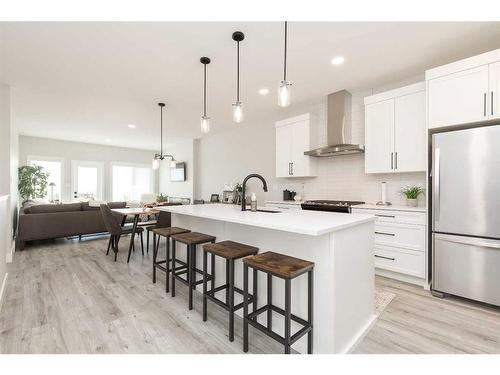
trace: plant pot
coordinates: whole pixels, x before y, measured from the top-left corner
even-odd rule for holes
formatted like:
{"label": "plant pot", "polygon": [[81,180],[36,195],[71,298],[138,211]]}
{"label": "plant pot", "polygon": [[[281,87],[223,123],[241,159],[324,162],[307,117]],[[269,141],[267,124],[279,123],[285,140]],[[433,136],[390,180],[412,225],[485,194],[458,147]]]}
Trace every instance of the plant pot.
{"label": "plant pot", "polygon": [[407,206],[412,207],[417,207],[418,205],[418,200],[416,199],[408,199],[407,197],[406,202]]}

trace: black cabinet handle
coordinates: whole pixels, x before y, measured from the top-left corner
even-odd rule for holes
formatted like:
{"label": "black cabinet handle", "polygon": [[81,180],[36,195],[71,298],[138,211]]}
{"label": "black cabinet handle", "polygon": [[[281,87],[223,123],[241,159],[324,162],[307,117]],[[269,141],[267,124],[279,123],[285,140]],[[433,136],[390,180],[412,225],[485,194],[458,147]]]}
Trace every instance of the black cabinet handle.
{"label": "black cabinet handle", "polygon": [[375,231],[375,234],[377,234],[389,236],[395,236],[395,234],[393,233],[379,232]]}
{"label": "black cabinet handle", "polygon": [[486,100],[487,95],[488,94],[484,93],[484,97],[483,101],[484,107],[484,117],[486,117],[487,113],[486,114],[487,99]]}
{"label": "black cabinet handle", "polygon": [[394,218],[396,217],[393,215],[376,214],[375,214],[375,216],[379,217]]}
{"label": "black cabinet handle", "polygon": [[394,261],[395,261],[395,258],[388,257],[377,255],[375,255],[375,257],[389,260]]}
{"label": "black cabinet handle", "polygon": [[494,113],[494,108],[493,110],[494,104],[494,94],[492,90],[491,93],[491,114],[493,117]]}

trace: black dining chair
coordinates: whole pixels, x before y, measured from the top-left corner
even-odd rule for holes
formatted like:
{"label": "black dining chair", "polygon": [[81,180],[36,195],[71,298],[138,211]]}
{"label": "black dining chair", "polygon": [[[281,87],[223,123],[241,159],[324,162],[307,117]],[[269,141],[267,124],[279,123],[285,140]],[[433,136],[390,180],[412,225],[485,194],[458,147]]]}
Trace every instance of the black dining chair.
{"label": "black dining chair", "polygon": [[[107,204],[101,204],[100,207],[103,218],[104,223],[107,229],[110,234],[110,237],[107,249],[106,255],[108,255],[111,247],[115,254],[114,261],[117,261],[118,248],[118,244],[120,239],[123,234],[128,234],[132,233],[132,227],[121,227],[121,215],[113,212]],[[143,237],[143,233],[144,229],[141,227],[136,227],[136,233],[140,234],[142,254],[144,255]],[[133,247],[135,251],[135,246],[133,243]]]}

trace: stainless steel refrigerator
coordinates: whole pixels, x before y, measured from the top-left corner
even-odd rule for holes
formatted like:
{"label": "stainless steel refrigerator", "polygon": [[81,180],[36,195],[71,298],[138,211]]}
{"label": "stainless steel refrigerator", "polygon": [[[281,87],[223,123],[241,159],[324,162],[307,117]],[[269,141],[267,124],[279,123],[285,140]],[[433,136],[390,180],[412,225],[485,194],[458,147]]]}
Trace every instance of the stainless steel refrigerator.
{"label": "stainless steel refrigerator", "polygon": [[446,293],[500,306],[500,125],[490,126],[432,134],[432,141],[432,269],[432,288],[434,292]]}

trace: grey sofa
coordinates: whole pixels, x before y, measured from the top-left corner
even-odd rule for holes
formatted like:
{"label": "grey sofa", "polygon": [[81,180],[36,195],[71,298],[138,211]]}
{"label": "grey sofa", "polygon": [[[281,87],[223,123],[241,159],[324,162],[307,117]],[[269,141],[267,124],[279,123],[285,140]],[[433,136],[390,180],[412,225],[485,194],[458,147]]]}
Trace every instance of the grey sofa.
{"label": "grey sofa", "polygon": [[[20,210],[18,232],[18,248],[22,250],[28,241],[58,238],[72,236],[107,232],[101,212],[100,207],[93,207],[89,206],[88,201],[84,203],[75,203],[55,205],[53,204],[26,205]],[[124,208],[127,202],[110,202],[108,205],[112,208]]]}

